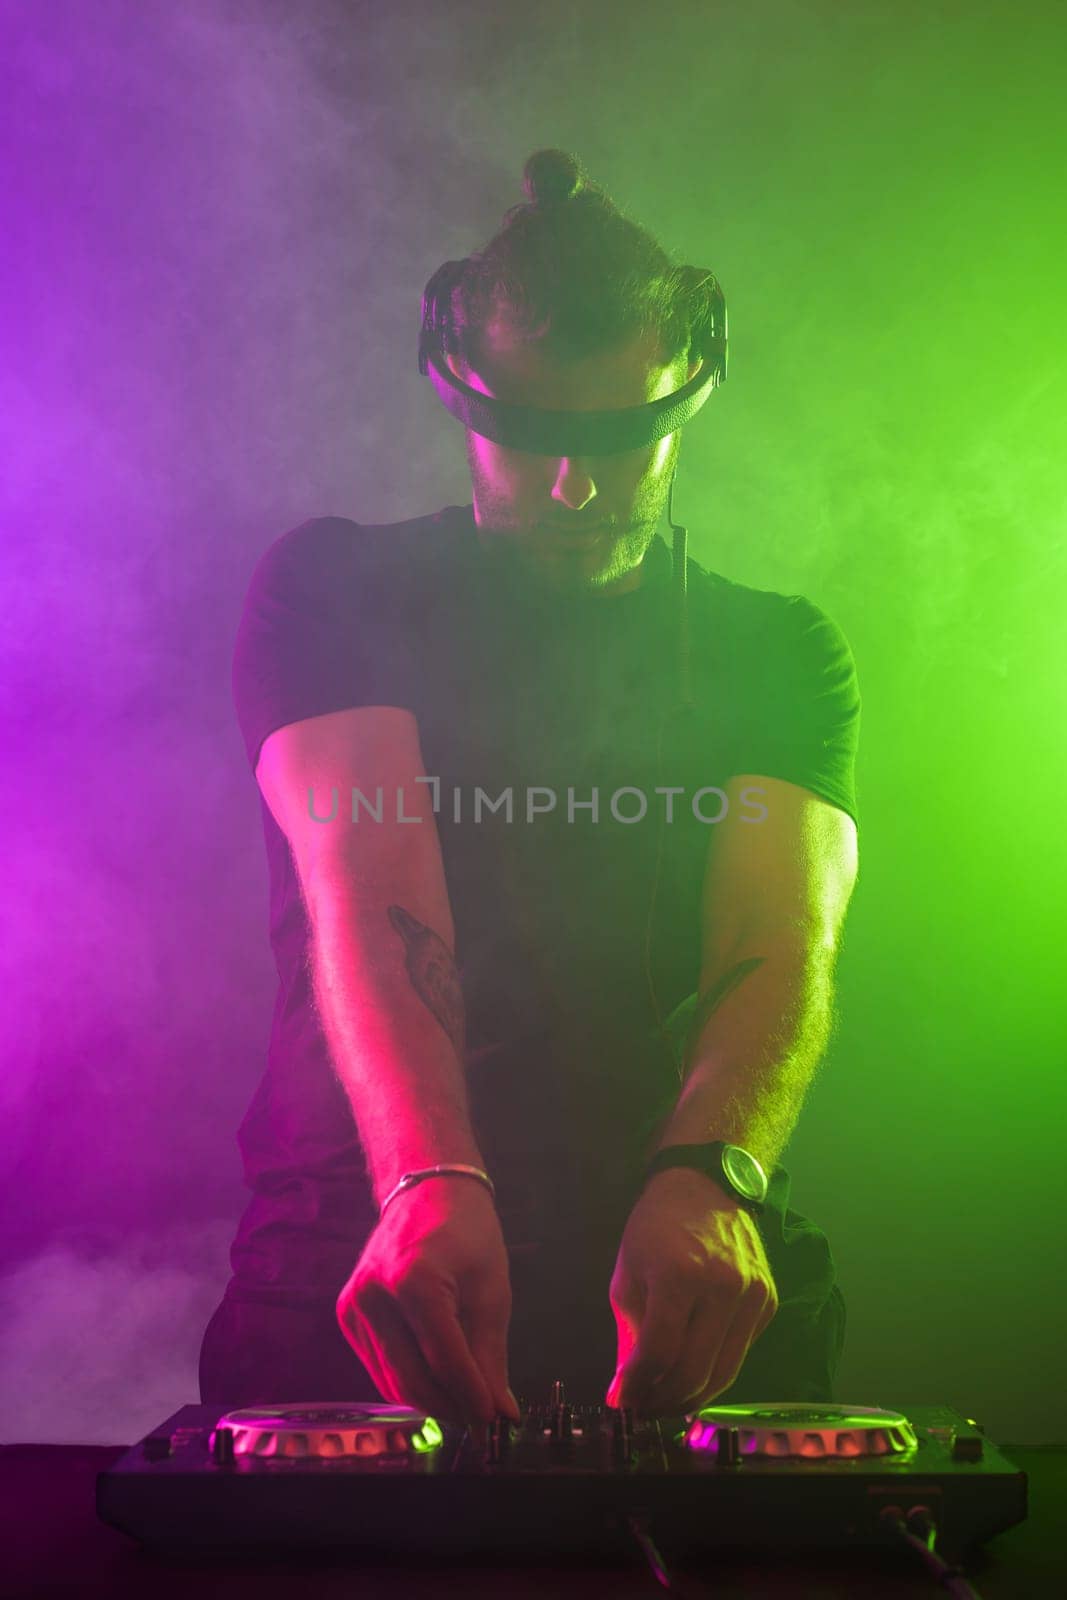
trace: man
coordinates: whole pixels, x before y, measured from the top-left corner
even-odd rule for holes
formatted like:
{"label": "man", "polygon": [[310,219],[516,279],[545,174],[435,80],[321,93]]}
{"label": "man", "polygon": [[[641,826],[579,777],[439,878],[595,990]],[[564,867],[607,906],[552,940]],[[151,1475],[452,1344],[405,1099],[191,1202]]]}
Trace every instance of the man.
{"label": "man", "polygon": [[[788,1177],[778,1163],[830,1030],[833,963],[857,865],[853,771],[859,704],[850,650],[833,622],[803,597],[751,590],[689,563],[696,710],[683,728],[663,716],[673,685],[670,555],[657,534],[678,460],[679,432],[636,450],[582,457],[512,449],[467,429],[473,504],[378,528],[322,517],[275,541],[254,575],[235,655],[235,696],[263,805],[280,984],[268,1070],[239,1134],[253,1197],[233,1248],[234,1277],[203,1341],[201,1395],[213,1403],[382,1397],[467,1421],[519,1413],[508,1365],[526,1391],[555,1373],[587,1396],[652,1414],[672,1414],[713,1399],[829,1399],[845,1312],[824,1235],[788,1206]],[[635,406],[674,392],[701,368],[645,326],[577,351],[531,333],[530,318],[499,292],[447,366],[473,390],[519,406],[579,412]],[[762,1207],[709,1171],[676,1164],[641,1179],[652,1154],[715,1142],[735,1147],[773,1177]]]}

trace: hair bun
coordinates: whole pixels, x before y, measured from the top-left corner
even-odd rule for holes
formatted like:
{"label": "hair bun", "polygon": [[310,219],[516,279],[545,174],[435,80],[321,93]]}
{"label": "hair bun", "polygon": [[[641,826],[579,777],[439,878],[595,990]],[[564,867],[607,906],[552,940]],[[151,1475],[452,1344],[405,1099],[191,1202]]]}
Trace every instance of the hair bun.
{"label": "hair bun", "polygon": [[528,158],[523,168],[523,188],[530,203],[542,207],[564,203],[574,197],[583,188],[583,175],[581,165],[577,158],[564,150],[551,148],[537,151]]}

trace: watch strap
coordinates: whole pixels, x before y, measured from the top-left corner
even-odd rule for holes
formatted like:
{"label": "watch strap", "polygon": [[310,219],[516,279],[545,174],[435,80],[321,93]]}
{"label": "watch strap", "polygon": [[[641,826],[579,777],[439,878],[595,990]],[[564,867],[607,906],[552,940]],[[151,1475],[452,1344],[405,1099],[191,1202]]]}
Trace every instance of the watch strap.
{"label": "watch strap", "polygon": [[653,1156],[645,1168],[645,1181],[660,1172],[675,1167],[683,1167],[702,1172],[718,1183],[742,1205],[758,1216],[765,1208],[767,1176],[761,1165],[750,1152],[744,1152],[763,1176],[765,1185],[763,1198],[757,1198],[744,1193],[732,1181],[722,1156],[727,1147],[726,1140],[699,1144],[683,1144],[664,1147]]}

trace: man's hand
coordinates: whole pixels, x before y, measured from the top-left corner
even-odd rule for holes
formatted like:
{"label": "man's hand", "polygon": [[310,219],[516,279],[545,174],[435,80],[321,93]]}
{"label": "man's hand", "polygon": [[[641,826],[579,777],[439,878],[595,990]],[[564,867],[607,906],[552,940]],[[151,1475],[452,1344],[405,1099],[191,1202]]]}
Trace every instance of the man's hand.
{"label": "man's hand", "polygon": [[610,1286],[610,1299],[618,1330],[617,1369],[605,1399],[613,1407],[632,1406],[640,1415],[657,1416],[698,1409],[735,1381],[750,1346],[771,1322],[778,1308],[778,1296],[755,1219],[730,1193],[704,1174],[685,1168],[671,1168],[655,1175],[647,1184],[627,1220]]}
{"label": "man's hand", "polygon": [[397,1197],[387,1208],[335,1304],[339,1326],[386,1401],[412,1406],[427,1414],[465,1423],[489,1422],[498,1412],[519,1421],[519,1409],[507,1379],[507,1333],[511,1309],[511,1292],[506,1247],[492,1197],[483,1185],[463,1177],[430,1178]]}

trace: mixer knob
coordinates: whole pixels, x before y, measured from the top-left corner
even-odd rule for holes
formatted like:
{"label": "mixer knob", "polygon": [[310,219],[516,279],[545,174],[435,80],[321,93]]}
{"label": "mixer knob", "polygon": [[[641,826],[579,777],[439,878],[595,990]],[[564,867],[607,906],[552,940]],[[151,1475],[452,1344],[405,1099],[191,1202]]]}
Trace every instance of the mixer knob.
{"label": "mixer knob", "polygon": [[554,1442],[564,1442],[570,1440],[573,1435],[573,1421],[572,1408],[569,1404],[561,1403],[553,1410],[551,1428],[551,1434]]}
{"label": "mixer knob", "polygon": [[496,1465],[506,1464],[510,1456],[511,1432],[511,1423],[509,1417],[497,1415],[489,1425],[485,1458],[487,1464]]}
{"label": "mixer knob", "polygon": [[975,1427],[973,1432],[966,1429],[954,1430],[951,1448],[952,1459],[958,1461],[980,1461],[983,1456],[983,1439],[981,1430]]}
{"label": "mixer knob", "polygon": [[630,1461],[632,1453],[633,1408],[625,1407],[612,1411],[612,1454],[616,1464],[625,1465]]}

